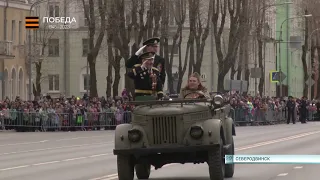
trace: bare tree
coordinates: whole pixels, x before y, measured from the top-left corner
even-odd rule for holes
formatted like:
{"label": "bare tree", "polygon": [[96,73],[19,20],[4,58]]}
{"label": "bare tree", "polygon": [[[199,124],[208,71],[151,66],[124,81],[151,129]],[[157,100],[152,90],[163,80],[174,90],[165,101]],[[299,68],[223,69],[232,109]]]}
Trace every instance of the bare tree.
{"label": "bare tree", "polygon": [[[308,65],[309,60],[307,56],[309,49],[311,54],[311,59],[314,60],[315,51],[318,50],[319,53],[320,51],[320,14],[319,10],[320,6],[320,2],[316,0],[309,0],[307,1],[301,1],[301,6],[300,6],[302,13],[306,15],[308,14],[312,14],[312,18],[306,18],[305,21],[304,45],[302,47],[302,55],[301,59],[303,67],[304,73],[304,82],[306,82],[307,82],[309,78],[311,78],[316,81],[315,82],[312,89],[314,96],[314,98],[318,96],[317,93],[317,88],[320,87],[320,79],[316,77],[318,77],[318,73],[317,74],[314,72],[318,72],[319,67],[320,58],[317,59],[318,63],[312,62],[313,66],[312,73],[311,77],[309,77],[309,72]],[[305,83],[304,83],[304,87],[303,92],[304,96],[308,96],[308,91],[309,85]],[[309,47],[310,42],[311,40],[311,47]],[[313,31],[312,37],[310,37],[310,36]]]}
{"label": "bare tree", "polygon": [[[115,71],[115,75],[114,82],[112,82],[112,74],[108,73],[107,84],[109,87],[107,87],[107,92],[111,92],[111,85],[113,84],[114,95],[117,88],[118,90],[119,81],[116,80],[120,78],[120,60],[124,59],[125,60],[129,59],[131,49],[132,55],[139,47],[141,42],[151,37],[159,35],[160,20],[161,14],[161,5],[162,1],[154,0],[150,0],[149,2],[145,0],[131,0],[131,2],[126,1],[122,0],[107,0],[109,3],[108,7],[111,11],[108,15],[108,23],[110,24],[108,28],[108,46],[111,46],[115,50],[113,55],[108,55],[108,58],[111,63]],[[133,92],[133,82],[130,78],[125,75],[125,85],[127,89],[131,92]],[[110,48],[109,52],[113,52]],[[130,45],[132,41],[134,43]]]}
{"label": "bare tree", "polygon": [[[245,24],[246,21],[245,16],[246,9],[248,6],[248,0],[214,0],[213,5],[213,11],[212,18],[216,49],[217,53],[219,69],[218,76],[218,91],[224,91],[224,80],[225,76],[229,71],[231,67],[235,60],[238,51],[239,45]],[[226,18],[229,13],[230,21],[230,26],[228,46],[228,50],[226,55],[223,55],[222,45],[222,41],[221,41],[226,21]]]}
{"label": "bare tree", "polygon": [[[88,22],[89,40],[88,38],[89,43],[89,47],[87,56],[87,60],[89,65],[90,73],[90,96],[93,97],[97,97],[98,95],[97,89],[96,70],[96,59],[99,53],[103,39],[105,35],[106,27],[106,4],[104,0],[88,0],[88,4],[85,0],[81,0],[84,8],[85,19],[86,18]],[[99,18],[96,17],[95,12],[95,8],[98,8],[99,16]],[[98,24],[100,25],[99,30],[97,30]],[[97,31],[98,32],[98,36],[96,38],[96,36]],[[97,19],[101,19],[98,22]]]}
{"label": "bare tree", "polygon": [[[190,49],[189,70],[189,75],[193,72],[197,72],[201,75],[201,70],[203,58],[203,54],[205,46],[205,43],[209,35],[210,21],[212,14],[213,5],[215,1],[205,1],[205,2],[198,0],[189,0],[189,14],[190,32],[188,44]],[[204,6],[207,7],[205,16],[202,16],[201,11]],[[208,4],[204,3],[208,2]]]}
{"label": "bare tree", "polygon": [[[169,92],[172,93],[179,92],[177,91],[181,86],[181,82],[185,71],[182,66],[181,57],[182,59],[181,53],[182,33],[183,27],[185,20],[186,6],[185,1],[177,0],[163,0],[162,4],[160,34],[161,32],[161,50],[160,54],[164,57],[166,66],[166,70],[168,82],[167,81]],[[173,83],[174,79],[173,78],[173,74],[172,70],[174,57],[174,51],[178,48],[179,54],[179,59],[178,80],[179,78],[178,84],[178,88],[174,90]],[[176,23],[176,27],[175,31],[172,36],[170,31],[174,31],[174,28],[169,26],[169,20],[172,15]],[[169,41],[170,37],[172,39],[171,50],[169,47]]]}
{"label": "bare tree", "polygon": [[187,4],[185,0],[177,0],[175,4],[175,20],[178,27],[175,36],[179,36],[177,45],[178,47],[179,58],[178,73],[178,82],[176,92],[180,92],[180,91],[182,84],[183,77],[187,69],[189,52],[190,48],[190,44],[188,42],[187,45],[185,55],[184,63],[182,63],[182,56],[181,45],[183,38],[182,34],[183,32],[183,26],[185,22],[186,16]]}

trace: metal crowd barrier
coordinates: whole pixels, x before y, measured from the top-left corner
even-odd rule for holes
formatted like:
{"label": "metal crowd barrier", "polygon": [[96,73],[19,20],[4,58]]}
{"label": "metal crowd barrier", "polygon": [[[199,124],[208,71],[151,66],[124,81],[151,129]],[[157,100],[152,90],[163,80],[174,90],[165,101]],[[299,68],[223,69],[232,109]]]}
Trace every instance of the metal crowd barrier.
{"label": "metal crowd barrier", "polygon": [[[132,117],[130,111],[118,112],[107,112],[78,114],[64,113],[37,113],[35,112],[29,113],[14,111],[9,111],[0,113],[0,129],[9,129],[19,131],[75,131],[98,130],[113,130],[119,124],[130,123]],[[270,125],[284,123],[286,122],[287,114],[286,110],[279,110],[267,109],[269,110],[256,109],[250,110],[246,108],[239,107],[234,109],[230,112],[233,117],[234,121],[237,126],[258,125]],[[309,111],[306,118],[310,121],[314,120],[315,121],[320,120],[320,113],[313,111]]]}
{"label": "metal crowd barrier", "polygon": [[278,124],[286,122],[286,111],[284,110],[278,110],[268,109],[264,110],[259,108],[251,109],[244,107],[238,107],[234,109],[235,113],[235,117],[234,119],[235,123],[237,126],[250,125],[271,125]]}
{"label": "metal crowd barrier", "polygon": [[118,113],[118,112],[83,113],[85,114],[77,113],[78,114],[70,113],[49,113],[51,112],[43,113],[32,113],[18,112],[10,112],[5,114],[1,114],[1,121],[0,127],[2,126],[3,129],[14,129],[17,131],[78,131],[95,130],[99,130],[103,129],[106,130],[114,129],[118,124],[127,123],[131,123],[131,112],[127,111]]}
{"label": "metal crowd barrier", "polygon": [[[258,108],[256,109],[250,110],[247,108],[238,107],[234,109],[234,119],[235,123],[237,126],[250,125],[270,125],[275,124],[286,123],[287,119],[287,111],[284,107],[284,109],[277,109],[275,110],[271,109],[263,110]],[[320,121],[320,113],[317,113],[317,111],[313,111],[309,110],[307,112],[307,120],[310,121]],[[299,120],[299,114],[296,112],[295,114],[296,122],[300,121]]]}

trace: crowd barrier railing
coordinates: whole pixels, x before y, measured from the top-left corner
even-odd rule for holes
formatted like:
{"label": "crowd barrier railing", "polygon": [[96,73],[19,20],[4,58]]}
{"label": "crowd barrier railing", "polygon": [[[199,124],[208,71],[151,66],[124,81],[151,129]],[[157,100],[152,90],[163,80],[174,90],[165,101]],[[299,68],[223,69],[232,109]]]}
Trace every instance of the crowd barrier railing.
{"label": "crowd barrier railing", "polygon": [[123,112],[117,112],[79,113],[53,113],[47,112],[43,113],[33,112],[12,112],[1,114],[0,118],[2,123],[2,129],[14,129],[18,131],[77,131],[81,130],[84,131],[89,130],[114,129],[118,124],[127,123],[131,122],[131,111],[125,111]]}
{"label": "crowd barrier railing", "polygon": [[234,121],[237,126],[250,125],[269,125],[278,124],[286,122],[286,110],[282,109],[276,109],[276,110],[269,108],[266,109],[256,108],[251,109],[246,107],[236,107],[238,108],[234,108],[234,112],[235,116]]}
{"label": "crowd barrier railing", "polygon": [[[129,123],[131,122],[132,116],[130,111],[116,112],[83,113],[52,113],[48,112],[44,113],[32,112],[28,112],[8,111],[0,113],[0,129],[9,129],[19,131],[75,131],[98,130],[113,130],[118,124]],[[233,117],[234,121],[237,126],[250,125],[269,125],[285,123],[287,118],[287,113],[286,109],[276,109],[278,110],[270,109],[249,109],[245,107],[239,107],[232,109],[231,114]],[[315,111],[308,111],[307,118],[309,121],[316,120],[320,120],[320,114]]]}

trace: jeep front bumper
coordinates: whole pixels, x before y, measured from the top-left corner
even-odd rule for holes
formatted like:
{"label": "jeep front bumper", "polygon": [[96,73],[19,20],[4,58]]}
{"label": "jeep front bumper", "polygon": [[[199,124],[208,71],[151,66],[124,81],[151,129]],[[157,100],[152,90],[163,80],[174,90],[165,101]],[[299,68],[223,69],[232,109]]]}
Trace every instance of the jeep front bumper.
{"label": "jeep front bumper", "polygon": [[213,149],[219,147],[219,144],[210,144],[212,145],[208,145],[188,146],[180,146],[160,147],[148,147],[144,148],[124,149],[114,149],[113,151],[114,155],[146,155],[164,153],[189,153],[200,151],[208,151]]}

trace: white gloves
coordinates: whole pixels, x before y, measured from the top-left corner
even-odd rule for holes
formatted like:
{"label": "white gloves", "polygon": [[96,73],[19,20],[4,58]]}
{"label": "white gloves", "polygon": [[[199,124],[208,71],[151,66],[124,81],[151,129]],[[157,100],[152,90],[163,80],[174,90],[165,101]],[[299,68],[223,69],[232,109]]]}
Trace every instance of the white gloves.
{"label": "white gloves", "polygon": [[135,54],[137,56],[139,56],[143,51],[146,46],[145,44],[144,46],[139,49]]}

